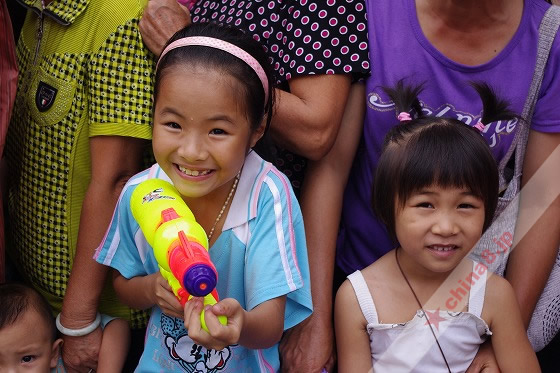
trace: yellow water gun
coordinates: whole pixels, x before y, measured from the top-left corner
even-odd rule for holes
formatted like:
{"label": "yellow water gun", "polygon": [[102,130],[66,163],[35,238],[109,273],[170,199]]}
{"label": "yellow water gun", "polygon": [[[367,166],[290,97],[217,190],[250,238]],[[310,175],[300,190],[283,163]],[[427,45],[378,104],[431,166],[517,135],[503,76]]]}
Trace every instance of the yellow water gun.
{"label": "yellow water gun", "polygon": [[[197,223],[193,214],[173,185],[161,179],[149,179],[139,184],[132,194],[130,204],[132,213],[139,225],[148,243],[152,246],[161,274],[168,282],[177,298],[183,306],[192,296],[204,297],[204,305],[212,305],[217,303],[219,299],[216,287],[218,276],[216,269],[210,258],[208,251],[208,240],[204,229]],[[203,309],[201,316],[201,325],[204,330],[208,331],[205,321]],[[223,316],[217,316],[222,325],[227,325],[227,318]]]}

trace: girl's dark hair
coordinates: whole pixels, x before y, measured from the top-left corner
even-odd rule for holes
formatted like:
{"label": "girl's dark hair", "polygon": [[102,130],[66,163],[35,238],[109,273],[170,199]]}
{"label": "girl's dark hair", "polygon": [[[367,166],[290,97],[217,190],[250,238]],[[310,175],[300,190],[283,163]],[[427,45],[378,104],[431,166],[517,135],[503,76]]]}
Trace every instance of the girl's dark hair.
{"label": "girl's dark hair", "polygon": [[[455,119],[439,117],[423,116],[418,96],[422,89],[422,85],[407,88],[401,79],[394,88],[383,88],[394,103],[398,113],[414,110],[416,117],[409,121],[404,121],[392,128],[386,135],[382,153],[375,174],[372,196],[373,207],[377,215],[386,226],[392,238],[396,240],[395,223],[396,206],[397,200],[401,207],[414,192],[434,184],[444,187],[466,187],[476,196],[483,200],[485,210],[484,231],[491,224],[497,203],[499,191],[499,180],[497,164],[486,141],[479,130]],[[483,112],[481,122],[487,124],[497,120],[505,120],[519,117],[508,109],[507,103],[498,99],[493,91],[488,85],[481,83],[472,83],[483,101]]]}
{"label": "girl's dark hair", "polygon": [[1,284],[0,287],[0,317],[0,330],[15,323],[24,313],[31,309],[38,313],[50,330],[51,334],[51,341],[55,341],[57,333],[55,323],[50,306],[46,300],[35,290],[29,287],[19,284],[12,284]]}
{"label": "girl's dark hair", "polygon": [[237,79],[240,91],[238,96],[243,98],[244,108],[252,130],[258,128],[266,113],[266,130],[270,125],[273,113],[274,99],[274,78],[268,57],[261,44],[256,41],[249,35],[236,28],[209,23],[194,23],[176,32],[166,45],[176,40],[193,36],[200,36],[209,37],[225,41],[239,47],[252,56],[259,63],[266,73],[268,81],[268,99],[265,103],[265,93],[261,81],[252,68],[240,59],[222,50],[204,46],[196,46],[180,47],[170,51],[160,59],[155,78],[154,102],[157,98],[162,78],[164,77],[168,68],[177,64],[193,67],[203,66],[206,68],[217,69]]}

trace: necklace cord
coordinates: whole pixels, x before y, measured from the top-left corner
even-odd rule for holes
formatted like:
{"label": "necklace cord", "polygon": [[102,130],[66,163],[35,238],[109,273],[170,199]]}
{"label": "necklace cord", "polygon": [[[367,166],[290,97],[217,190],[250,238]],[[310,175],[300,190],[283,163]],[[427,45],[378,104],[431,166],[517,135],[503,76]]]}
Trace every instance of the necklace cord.
{"label": "necklace cord", "polygon": [[436,336],[431,323],[421,303],[409,281],[404,272],[400,264],[398,256],[398,247],[395,251],[395,256],[397,265],[403,277],[411,291],[420,308],[428,323],[431,332],[435,340],[443,358],[446,365],[449,373],[452,373],[450,368],[447,360],[440,344]]}

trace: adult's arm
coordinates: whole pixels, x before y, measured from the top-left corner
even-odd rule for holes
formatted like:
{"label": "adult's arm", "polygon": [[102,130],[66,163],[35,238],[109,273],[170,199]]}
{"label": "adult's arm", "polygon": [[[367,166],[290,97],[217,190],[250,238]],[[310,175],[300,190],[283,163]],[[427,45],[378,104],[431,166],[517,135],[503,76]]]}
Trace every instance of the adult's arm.
{"label": "adult's arm", "polygon": [[335,75],[311,75],[294,77],[288,81],[291,92],[276,90],[277,105],[271,128],[271,134],[274,142],[283,148],[293,152],[311,160],[319,160],[327,154],[333,145],[338,133],[352,78],[347,74],[337,74]]}
{"label": "adult's arm", "polygon": [[[116,136],[97,136],[90,139],[91,179],[83,202],[75,256],[72,269],[62,307],[61,322],[66,328],[77,329],[90,324],[95,319],[100,295],[104,285],[109,268],[98,263],[93,259],[94,252],[103,237],[108,226],[121,191],[127,180],[141,169],[142,154],[147,140]],[[82,337],[73,337],[63,336],[63,359],[68,372],[96,369],[98,353],[101,341],[101,332],[99,328],[92,333]]]}
{"label": "adult's arm", "polygon": [[513,288],[521,310],[521,315],[526,329],[529,324],[536,304],[549,277],[557,255],[560,242],[560,200],[558,194],[560,190],[560,159],[559,155],[560,133],[546,133],[534,131],[530,131],[524,162],[519,212],[515,234],[513,248],[508,261],[506,276]]}
{"label": "adult's arm", "polygon": [[[339,74],[335,75],[311,75],[294,77],[288,81],[290,92],[276,89],[277,104],[270,131],[271,136],[276,144],[290,151],[312,160],[318,160],[325,156],[332,146],[337,135],[351,81],[350,74]],[[190,23],[190,13],[185,8],[178,5],[176,0],[151,0],[145,10],[139,27],[145,45],[155,54],[159,56],[167,40],[177,31]]]}
{"label": "adult's arm", "polygon": [[491,338],[493,347],[500,369],[505,372],[540,372],[539,365],[536,355],[529,342],[521,317],[516,298],[509,282],[498,276],[491,276],[486,283],[486,290],[487,294],[484,306],[483,316],[488,322],[493,333]]}
{"label": "adult's arm", "polygon": [[305,223],[314,311],[310,317],[286,332],[280,346],[284,372],[320,372],[324,366],[329,370],[334,366],[334,333],[332,319],[333,297],[332,298],[336,242],[342,206],[343,193],[362,130],[365,105],[365,90],[362,83],[352,84],[341,125],[341,129],[331,150],[322,160],[309,163],[301,193],[300,202]]}

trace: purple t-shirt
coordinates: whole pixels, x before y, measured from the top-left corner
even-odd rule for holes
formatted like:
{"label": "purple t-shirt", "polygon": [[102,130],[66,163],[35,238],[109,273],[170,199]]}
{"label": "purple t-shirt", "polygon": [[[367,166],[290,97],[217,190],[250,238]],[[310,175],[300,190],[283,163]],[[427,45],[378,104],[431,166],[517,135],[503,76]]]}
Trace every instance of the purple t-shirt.
{"label": "purple t-shirt", "polygon": [[[337,250],[337,263],[344,272],[349,273],[367,266],[394,247],[383,224],[374,216],[370,198],[373,178],[385,135],[391,127],[397,124],[394,106],[381,87],[394,85],[399,79],[406,78],[409,83],[426,83],[420,98],[424,111],[432,115],[456,118],[470,125],[474,125],[480,117],[482,105],[476,91],[468,86],[468,81],[483,81],[495,88],[499,96],[509,101],[513,110],[521,115],[531,81],[536,61],[538,28],[545,12],[550,5],[542,0],[526,0],[520,25],[512,39],[498,55],[487,63],[477,66],[467,66],[452,61],[439,52],[425,37],[418,22],[414,0],[373,1],[366,1],[372,75],[367,81],[367,110],[362,139],[345,192],[341,226]],[[531,125],[533,129],[544,132],[560,132],[560,114],[558,107],[560,96],[560,41],[558,36],[554,42]],[[518,125],[517,120],[492,123],[486,126],[483,134],[498,162],[504,157],[512,141]]]}

